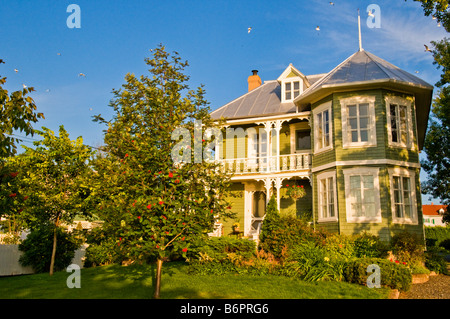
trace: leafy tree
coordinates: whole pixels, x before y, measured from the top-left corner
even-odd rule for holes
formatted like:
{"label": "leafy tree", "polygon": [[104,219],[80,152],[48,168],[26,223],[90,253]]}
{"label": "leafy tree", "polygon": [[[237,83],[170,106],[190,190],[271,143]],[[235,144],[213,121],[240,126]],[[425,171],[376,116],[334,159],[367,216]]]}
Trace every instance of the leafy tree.
{"label": "leafy tree", "polygon": [[[449,39],[445,38],[439,41],[431,41],[434,49],[432,53],[434,60],[433,64],[439,69],[443,69],[440,79],[435,85],[440,89],[436,98],[434,99],[432,107],[432,114],[424,144],[424,150],[427,158],[421,161],[422,167],[428,175],[428,179],[422,184],[423,192],[441,199],[443,203],[450,204],[450,151],[448,147],[450,144],[450,88],[448,85],[450,82],[450,46]],[[437,23],[441,23],[448,33],[450,30],[450,14],[448,11],[448,0],[414,0],[421,3],[426,16],[433,15],[436,19]]]}
{"label": "leafy tree", "polygon": [[[211,161],[200,160],[192,150],[190,141],[194,141],[194,149],[201,145],[201,152],[207,145],[208,136],[195,134],[195,121],[200,121],[204,127],[213,127],[203,89],[190,90],[187,82],[190,78],[182,72],[189,63],[181,61],[178,53],[168,54],[163,46],[161,45],[153,51],[153,57],[145,59],[150,76],[143,75],[139,78],[132,74],[127,74],[121,89],[113,91],[114,97],[110,104],[114,111],[113,119],[107,121],[100,114],[94,119],[108,126],[105,135],[105,145],[95,162],[95,189],[90,196],[92,201],[97,201],[98,213],[109,233],[116,238],[117,244],[129,259],[141,261],[157,260],[155,299],[160,297],[160,281],[163,261],[175,256],[186,256],[191,241],[211,231],[216,218],[231,216],[226,210],[228,204],[225,198],[230,181],[229,176],[219,170],[219,165]],[[183,127],[188,134],[183,136],[185,147],[174,153],[183,156],[185,162],[181,163],[173,158],[173,153],[179,143],[178,138],[172,139],[172,132]]]}
{"label": "leafy tree", "polygon": [[20,163],[19,157],[22,155],[14,156],[4,159],[3,165],[0,165],[0,177],[1,181],[0,186],[0,215],[5,221],[0,222],[0,226],[7,230],[9,243],[17,243],[19,239],[20,233],[25,227],[26,225],[24,221],[21,217],[21,213],[28,197],[23,190],[23,183],[21,177],[23,173]]}
{"label": "leafy tree", "polygon": [[[6,82],[6,77],[0,78],[0,158],[8,157],[16,153],[16,147],[14,143],[20,141],[18,138],[11,137],[10,135],[17,131],[23,132],[27,135],[33,135],[32,123],[37,122],[39,118],[44,118],[43,113],[36,113],[36,106],[33,99],[26,94],[35,90],[32,87],[26,88],[20,91],[15,91],[10,94],[7,90],[2,87]],[[1,58],[0,60],[0,66],[5,63]]]}
{"label": "leafy tree", "polygon": [[93,154],[91,148],[83,144],[83,140],[80,136],[75,141],[70,140],[69,135],[62,125],[59,129],[59,136],[55,136],[54,132],[43,126],[43,131],[37,131],[44,139],[34,142],[35,148],[24,147],[25,151],[20,158],[20,164],[22,168],[20,177],[23,183],[23,195],[28,198],[21,214],[31,229],[41,228],[47,225],[53,225],[53,243],[49,271],[50,275],[53,274],[57,242],[58,229],[63,224],[71,224],[77,215],[88,215],[87,206],[85,199],[89,192],[89,187],[83,184],[84,176],[90,174],[89,160]]}

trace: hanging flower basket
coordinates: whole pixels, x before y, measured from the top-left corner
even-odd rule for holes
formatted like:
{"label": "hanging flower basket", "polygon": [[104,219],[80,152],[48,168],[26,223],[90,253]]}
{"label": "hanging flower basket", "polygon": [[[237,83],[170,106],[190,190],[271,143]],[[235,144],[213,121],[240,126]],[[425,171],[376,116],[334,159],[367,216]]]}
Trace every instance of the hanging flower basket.
{"label": "hanging flower basket", "polygon": [[286,185],[286,196],[293,198],[295,200],[302,198],[306,195],[306,192],[303,185],[290,185],[292,186]]}

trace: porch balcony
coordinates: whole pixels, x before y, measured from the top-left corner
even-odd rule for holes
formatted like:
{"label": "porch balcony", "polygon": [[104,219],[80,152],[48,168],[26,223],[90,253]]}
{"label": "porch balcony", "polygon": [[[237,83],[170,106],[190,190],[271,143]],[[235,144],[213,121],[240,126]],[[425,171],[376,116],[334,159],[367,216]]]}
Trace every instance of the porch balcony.
{"label": "porch balcony", "polygon": [[232,172],[235,175],[260,174],[300,171],[306,171],[310,169],[311,163],[311,151],[305,151],[305,152],[283,155],[258,157],[242,158],[224,159],[220,160],[222,167],[222,171]]}

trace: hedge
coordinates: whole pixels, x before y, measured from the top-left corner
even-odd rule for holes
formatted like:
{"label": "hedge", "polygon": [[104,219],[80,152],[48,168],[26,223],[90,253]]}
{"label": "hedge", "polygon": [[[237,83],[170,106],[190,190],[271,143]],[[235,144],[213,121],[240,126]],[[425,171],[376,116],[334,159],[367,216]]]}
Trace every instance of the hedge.
{"label": "hedge", "polygon": [[443,241],[447,239],[450,239],[450,227],[436,226],[433,227],[429,226],[430,227],[425,227],[425,234],[427,247],[439,246],[439,244]]}

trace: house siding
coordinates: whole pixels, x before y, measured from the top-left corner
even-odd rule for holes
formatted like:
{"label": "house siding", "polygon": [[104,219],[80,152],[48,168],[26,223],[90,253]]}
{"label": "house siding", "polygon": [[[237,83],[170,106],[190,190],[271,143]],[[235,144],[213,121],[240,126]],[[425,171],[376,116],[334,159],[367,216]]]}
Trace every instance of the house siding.
{"label": "house siding", "polygon": [[244,215],[245,209],[244,188],[244,184],[240,183],[233,182],[230,189],[233,195],[228,197],[227,199],[230,203],[231,208],[230,211],[236,213],[235,218],[231,219],[223,220],[221,221],[223,225],[223,235],[229,235],[232,231],[232,225],[236,222],[240,223],[240,228],[243,229],[244,227]]}
{"label": "house siding", "polygon": [[[392,95],[411,98],[410,96],[386,90],[366,90],[357,92],[341,93],[335,93],[312,105],[312,112],[317,107],[328,101],[332,100],[332,140],[333,148],[321,153],[314,154],[312,167],[318,169],[322,166],[327,169],[313,172],[313,188],[317,190],[317,174],[329,171],[336,171],[336,188],[338,207],[338,222],[316,222],[316,227],[332,232],[350,235],[366,232],[379,236],[381,240],[388,241],[397,233],[406,230],[423,239],[423,224],[420,183],[419,177],[420,169],[414,168],[415,173],[416,199],[418,220],[416,224],[405,224],[393,223],[392,214],[390,184],[388,168],[393,167],[392,165],[365,165],[363,161],[372,160],[393,160],[401,162],[419,163],[417,143],[415,109],[414,102],[411,106],[413,131],[413,149],[390,147],[388,144],[387,123],[385,96]],[[345,184],[343,170],[357,167],[377,167],[379,171],[378,180],[379,178],[381,222],[377,223],[361,223],[347,222]],[[374,106],[375,108],[376,146],[355,148],[343,148],[341,99],[357,96],[370,96],[375,98]],[[313,198],[313,206],[314,220],[318,221],[318,194],[315,190]],[[345,163],[345,161],[361,161],[361,165],[334,166],[335,162]],[[314,139],[314,120],[312,119],[311,135]],[[403,167],[412,170],[410,166]]]}

